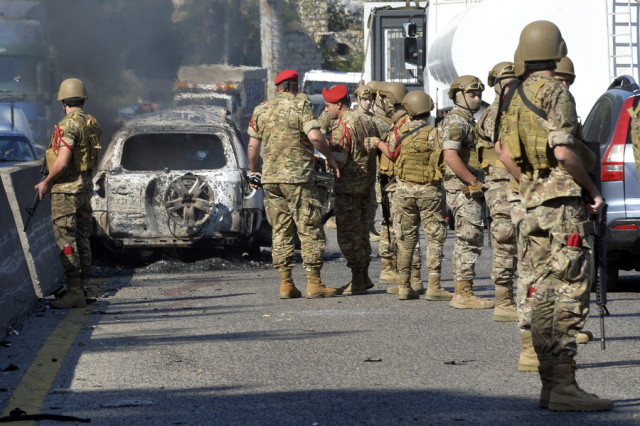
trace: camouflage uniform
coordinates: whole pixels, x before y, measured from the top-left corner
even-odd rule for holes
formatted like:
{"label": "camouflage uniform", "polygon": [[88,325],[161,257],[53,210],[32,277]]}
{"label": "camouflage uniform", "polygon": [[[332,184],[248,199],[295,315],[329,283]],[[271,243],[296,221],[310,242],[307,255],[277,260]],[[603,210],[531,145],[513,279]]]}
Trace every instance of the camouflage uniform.
{"label": "camouflage uniform", "polygon": [[375,171],[370,160],[372,156],[365,147],[364,142],[366,137],[377,137],[378,133],[374,123],[369,117],[357,111],[347,110],[340,116],[331,134],[330,148],[338,162],[346,163],[341,169],[341,178],[336,180],[334,188],[336,200],[335,211],[338,241],[341,250],[347,261],[347,266],[353,270],[364,270],[368,268],[371,254],[371,245],[369,239],[370,205],[371,189],[374,183]]}
{"label": "camouflage uniform", "polygon": [[574,234],[583,235],[582,224],[587,218],[581,196],[581,188],[569,174],[560,166],[553,153],[553,147],[562,145],[573,146],[577,120],[575,106],[565,86],[557,80],[542,73],[533,73],[523,84],[526,96],[547,114],[547,120],[543,120],[525,106],[516,92],[502,123],[501,130],[501,140],[508,148],[514,163],[521,168],[520,193],[526,212],[522,225],[522,264],[532,272],[533,295],[531,302],[531,325],[534,346],[540,362],[571,363],[577,352],[575,337],[585,324],[588,312],[589,284],[586,272],[590,248],[582,237],[580,247],[568,246],[568,237]]}
{"label": "camouflage uniform", "polygon": [[97,151],[100,147],[98,141],[100,134],[96,119],[81,109],[78,109],[69,113],[59,122],[53,135],[47,153],[47,162],[50,170],[58,155],[59,149],[64,145],[72,151],[72,158],[64,174],[56,180],[51,189],[51,211],[54,237],[60,252],[61,261],[68,281],[89,278],[91,269],[91,252],[89,239],[92,231],[92,211],[90,200],[93,190],[91,178],[92,169],[97,161]]}
{"label": "camouflage uniform", "polygon": [[272,253],[274,268],[280,272],[289,273],[293,269],[294,247],[294,235],[297,229],[301,244],[301,252],[304,268],[308,271],[319,271],[323,264],[323,255],[325,248],[325,237],[322,225],[322,206],[318,198],[315,186],[314,147],[306,135],[313,129],[320,129],[320,123],[314,118],[309,102],[299,98],[288,92],[278,94],[274,99],[263,102],[255,108],[248,131],[250,137],[262,140],[263,151],[262,182],[265,193],[265,209],[268,221],[272,227]]}
{"label": "camouflage uniform", "polygon": [[[453,277],[455,281],[472,281],[475,276],[475,263],[482,250],[483,242],[482,215],[482,203],[475,198],[463,193],[464,184],[447,164],[445,171],[443,185],[446,192],[446,201],[453,214],[455,224],[456,240],[452,257]],[[476,153],[474,130],[475,121],[472,114],[454,105],[452,110],[443,120],[438,127],[439,135],[443,150],[451,149],[457,151],[460,157],[474,175],[478,176],[478,163]]]}
{"label": "camouflage uniform", "polygon": [[[427,243],[426,263],[430,274],[440,274],[443,248],[447,233],[447,224],[443,217],[444,205],[444,193],[441,185],[442,173],[438,160],[441,152],[437,139],[437,130],[432,126],[427,125],[406,138],[400,147],[395,139],[391,140],[389,148],[394,154],[398,151],[395,167],[397,182],[396,194],[394,204],[396,213],[395,220],[397,247],[397,268],[402,283],[408,284],[410,276],[416,248],[419,244],[419,226],[422,225]],[[399,131],[400,136],[412,131],[421,126],[427,124],[427,120],[412,120],[401,127]],[[420,162],[420,171],[411,173],[409,162],[414,159]],[[421,161],[428,154],[428,160]]]}

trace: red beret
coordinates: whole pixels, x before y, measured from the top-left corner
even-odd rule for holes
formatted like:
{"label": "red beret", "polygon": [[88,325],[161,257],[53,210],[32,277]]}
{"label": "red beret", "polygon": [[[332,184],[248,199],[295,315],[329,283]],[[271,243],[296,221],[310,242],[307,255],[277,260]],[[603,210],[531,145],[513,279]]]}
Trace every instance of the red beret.
{"label": "red beret", "polygon": [[331,103],[336,103],[347,96],[348,92],[346,86],[343,84],[339,84],[334,86],[329,89],[323,88],[322,93],[324,100]]}
{"label": "red beret", "polygon": [[276,77],[274,84],[277,85],[284,81],[289,80],[299,81],[298,80],[298,74],[295,70],[289,69],[288,69],[279,73]]}

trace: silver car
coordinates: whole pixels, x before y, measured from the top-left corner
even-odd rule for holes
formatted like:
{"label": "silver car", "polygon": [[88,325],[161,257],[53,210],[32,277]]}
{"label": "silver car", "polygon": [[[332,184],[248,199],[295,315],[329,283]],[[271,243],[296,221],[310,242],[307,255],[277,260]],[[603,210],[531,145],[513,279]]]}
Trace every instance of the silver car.
{"label": "silver car", "polygon": [[247,175],[248,167],[247,156],[238,130],[230,120],[224,108],[212,106],[185,106],[140,116],[124,123],[123,127],[115,133],[94,174],[94,193],[92,200],[95,223],[94,237],[113,252],[145,254],[168,249],[227,249],[259,252],[261,243],[260,230],[267,227],[263,206],[264,191],[256,191],[250,187]]}
{"label": "silver car", "polygon": [[631,141],[629,108],[635,108],[640,101],[640,88],[631,76],[621,76],[616,79],[602,96],[597,100],[584,123],[583,134],[585,140],[599,143],[599,152],[602,163],[599,178],[602,195],[608,205],[607,218],[606,245],[608,289],[615,289],[618,283],[619,270],[640,270],[640,185],[638,173],[634,159],[634,149]]}

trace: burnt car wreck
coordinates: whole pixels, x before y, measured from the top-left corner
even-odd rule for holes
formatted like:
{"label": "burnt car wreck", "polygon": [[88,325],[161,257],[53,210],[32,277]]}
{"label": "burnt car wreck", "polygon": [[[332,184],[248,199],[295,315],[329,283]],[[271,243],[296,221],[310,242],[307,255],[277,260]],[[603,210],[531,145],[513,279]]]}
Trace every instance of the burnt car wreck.
{"label": "burnt car wreck", "polygon": [[250,187],[247,174],[248,164],[240,133],[228,117],[226,109],[213,106],[185,106],[140,116],[124,123],[123,127],[115,133],[94,174],[94,193],[92,200],[95,221],[94,238],[114,253],[134,252],[141,256],[153,253],[185,249],[206,251],[228,249],[238,252],[259,253],[260,245],[269,245],[269,231],[263,208],[264,191],[256,191]]}

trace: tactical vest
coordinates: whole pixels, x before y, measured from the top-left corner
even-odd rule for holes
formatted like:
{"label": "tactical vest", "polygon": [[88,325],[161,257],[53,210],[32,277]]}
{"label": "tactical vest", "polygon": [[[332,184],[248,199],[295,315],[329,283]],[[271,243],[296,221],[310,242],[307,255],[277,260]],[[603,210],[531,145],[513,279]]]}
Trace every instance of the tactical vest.
{"label": "tactical vest", "polygon": [[[437,137],[437,132],[434,126],[428,125],[421,129],[415,134],[403,140],[401,151],[395,166],[397,176],[402,180],[414,183],[423,184],[442,180],[443,176],[442,167],[442,149]],[[429,137],[432,132],[434,133],[434,139],[436,143],[435,149],[429,146],[428,141]]]}
{"label": "tactical vest", "polygon": [[[507,113],[503,116],[502,121],[507,132],[506,137],[502,140],[508,147],[515,164],[522,168],[523,172],[529,173],[533,170],[541,170],[559,167],[559,164],[548,144],[549,131],[541,127],[538,123],[539,116],[524,103],[519,93],[515,93],[510,103]],[[530,100],[535,97],[544,84],[548,83],[548,79],[540,79],[524,89],[526,95]],[[519,135],[526,135],[526,143],[522,143]]]}
{"label": "tactical vest", "polygon": [[[74,121],[78,125],[79,139],[74,141],[72,161],[67,168],[63,177],[72,176],[76,176],[83,172],[92,170],[97,164],[99,149],[101,149],[99,142],[101,132],[96,119],[83,111],[79,110],[70,113],[66,118]],[[56,126],[50,141],[49,148],[46,152],[47,167],[51,170],[58,156],[59,149],[67,143],[63,141],[64,131],[58,126]]]}
{"label": "tactical vest", "polygon": [[[460,150],[458,154],[464,164],[474,169],[479,169],[481,165],[480,164],[477,153],[475,147],[475,139],[472,146],[466,146],[462,142]],[[449,114],[457,115],[467,121],[469,120],[468,116],[459,111],[454,109],[449,112]],[[475,132],[472,132],[473,137],[475,138]]]}
{"label": "tactical vest", "polygon": [[[394,162],[385,155],[380,155],[378,167],[379,167],[379,172],[387,176],[391,177],[395,175],[394,166]],[[396,141],[398,141],[400,137],[398,134],[398,129],[405,123],[409,120],[409,117],[405,117],[400,123],[394,127],[389,135],[391,137],[396,138]]]}

